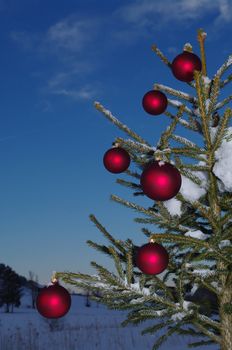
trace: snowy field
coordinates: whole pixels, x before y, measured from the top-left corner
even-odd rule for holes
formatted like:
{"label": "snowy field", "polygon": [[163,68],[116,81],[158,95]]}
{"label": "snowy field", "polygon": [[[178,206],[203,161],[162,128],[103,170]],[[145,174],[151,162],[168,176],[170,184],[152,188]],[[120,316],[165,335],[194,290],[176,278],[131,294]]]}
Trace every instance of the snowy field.
{"label": "snowy field", "polygon": [[[14,313],[5,314],[3,309],[0,309],[0,350],[103,350],[107,349],[114,350],[151,350],[154,340],[164,332],[160,332],[155,335],[141,335],[140,332],[146,325],[153,325],[155,320],[143,323],[137,326],[130,325],[125,328],[120,326],[120,322],[124,320],[127,311],[108,310],[106,306],[92,301],[90,307],[85,306],[86,297],[77,295],[72,295],[72,305],[68,314],[64,317],[58,320],[48,320],[42,317],[37,311],[30,308],[30,296],[25,294],[21,300],[21,308],[14,308]],[[198,338],[179,336],[173,334],[168,341],[162,345],[161,350],[182,350],[189,349],[186,343],[199,340]],[[202,349],[215,350],[219,350],[218,345],[202,347]]]}

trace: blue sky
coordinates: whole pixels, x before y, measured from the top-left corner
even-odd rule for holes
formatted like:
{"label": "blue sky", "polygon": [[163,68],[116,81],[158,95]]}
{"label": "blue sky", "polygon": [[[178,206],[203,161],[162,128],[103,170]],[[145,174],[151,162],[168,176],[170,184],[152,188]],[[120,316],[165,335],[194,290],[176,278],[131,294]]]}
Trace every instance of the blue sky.
{"label": "blue sky", "polygon": [[[115,175],[107,172],[102,163],[103,156],[117,136],[128,138],[93,107],[93,101],[99,101],[119,119],[155,146],[162,132],[171,121],[164,115],[151,117],[142,110],[141,101],[144,94],[153,88],[153,83],[160,83],[187,92],[193,92],[189,86],[176,80],[171,73],[150,48],[155,42],[170,61],[181,52],[185,43],[190,42],[195,53],[200,55],[199,47],[196,36],[198,27],[207,31],[206,48],[208,77],[211,77],[231,53],[231,35],[232,3],[225,0],[136,1],[112,1],[4,0],[0,0],[0,39],[1,44],[0,67],[0,161],[1,165],[0,180],[0,208],[1,262],[9,265],[22,275],[28,276],[28,271],[32,269],[38,276],[41,283],[48,283],[53,270],[92,273],[97,272],[89,266],[92,260],[113,269],[113,264],[110,259],[97,252],[86,244],[87,239],[106,244],[107,242],[88,217],[92,212],[110,233],[119,239],[132,238],[137,246],[147,243],[139,225],[133,222],[134,218],[140,215],[110,200],[111,193],[144,206],[152,205],[148,198],[133,197],[131,191],[115,183],[117,178],[130,179],[123,175]],[[196,142],[201,140],[192,133],[184,131],[182,135]],[[229,86],[220,96],[229,95]]]}

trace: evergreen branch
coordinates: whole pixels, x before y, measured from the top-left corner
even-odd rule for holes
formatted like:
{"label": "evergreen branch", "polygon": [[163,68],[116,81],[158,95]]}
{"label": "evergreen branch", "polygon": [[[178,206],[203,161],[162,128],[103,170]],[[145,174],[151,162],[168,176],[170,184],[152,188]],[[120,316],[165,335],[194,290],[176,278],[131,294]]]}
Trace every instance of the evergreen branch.
{"label": "evergreen branch", "polygon": [[171,148],[171,152],[175,154],[180,154],[184,156],[191,157],[195,159],[205,161],[205,158],[204,158],[198,155],[200,154],[195,150],[194,150],[187,148],[182,147],[180,148]]}
{"label": "evergreen branch", "polygon": [[153,346],[152,350],[158,350],[159,348],[168,338],[170,336],[177,331],[177,328],[184,324],[186,324],[186,318],[185,320],[181,320],[174,326],[169,326],[169,328],[164,335],[160,336]]}
{"label": "evergreen branch", "polygon": [[117,196],[113,195],[111,195],[110,199],[118,203],[120,203],[141,213],[141,212],[146,215],[153,217],[157,219],[157,221],[161,219],[161,216],[157,214],[156,215],[153,211],[145,209],[145,208],[131,202],[127,201],[124,200]]}
{"label": "evergreen branch", "polygon": [[99,102],[95,102],[94,104],[96,108],[97,109],[103,113],[108,119],[120,129],[126,133],[130,136],[137,141],[146,145],[150,147],[149,143],[141,138],[141,137],[134,132],[125,125],[120,122],[116,117],[114,117],[110,111],[105,109],[103,105],[102,106]]}
{"label": "evergreen branch", "polygon": [[130,285],[132,280],[133,272],[132,254],[132,250],[131,249],[127,251],[126,256],[127,263],[126,266],[126,270],[127,284]]}
{"label": "evergreen branch", "polygon": [[120,259],[120,258],[117,252],[114,248],[113,246],[109,246],[108,249],[111,255],[112,256],[113,256],[115,264],[115,266],[117,270],[118,274],[122,280],[124,277],[124,273]]}
{"label": "evergreen branch", "polygon": [[141,274],[139,278],[139,286],[141,290],[145,287],[145,285],[147,282],[147,275],[143,274]]}
{"label": "evergreen branch", "polygon": [[141,189],[141,185],[139,185],[135,183],[129,182],[122,179],[117,179],[116,182],[117,183],[123,186],[134,189]]}
{"label": "evergreen branch", "polygon": [[166,221],[171,221],[172,219],[172,217],[162,201],[157,201],[156,203],[159,209],[159,213],[160,213],[162,217],[166,219]]}
{"label": "evergreen branch", "polygon": [[228,210],[231,208],[232,202],[232,198],[230,193],[224,193],[222,198],[220,198],[220,203],[221,207],[224,207],[221,209]]}
{"label": "evergreen branch", "polygon": [[[171,63],[158,48],[154,43],[152,46],[152,51],[154,51],[161,60],[171,69],[172,65]],[[187,84],[193,87],[194,87],[193,83],[192,82],[188,82]]]}
{"label": "evergreen branch", "polygon": [[154,43],[152,46],[152,51],[154,51],[166,65],[167,65],[170,69],[172,65],[171,64],[171,63],[158,48]]}
{"label": "evergreen branch", "polygon": [[191,123],[192,126],[193,124],[193,128],[192,128],[195,132],[195,130],[199,133],[201,134],[199,135],[203,135],[202,126],[200,122],[195,119],[196,118],[190,115],[189,118],[189,119]]}
{"label": "evergreen branch", "polygon": [[211,211],[211,210],[206,208],[205,206],[201,205],[199,201],[193,201],[192,203],[191,201],[191,205],[196,209],[199,210],[199,211],[203,217],[209,221],[209,222],[214,224],[215,222],[215,218],[212,216]]}
{"label": "evergreen branch", "polygon": [[90,240],[87,240],[86,243],[93,248],[102,253],[109,255],[111,255],[111,254],[108,247],[104,246],[105,245],[100,245]]}
{"label": "evergreen branch", "polygon": [[184,106],[182,105],[179,109],[177,114],[176,116],[170,125],[168,126],[166,130],[162,135],[158,143],[158,148],[163,149],[168,147],[168,140],[171,136],[175,129],[177,125],[178,121],[182,115],[183,113]]}
{"label": "evergreen branch", "polygon": [[170,310],[169,310],[166,308],[161,309],[157,310],[154,310],[149,307],[150,308],[145,308],[138,310],[136,310],[134,314],[136,318],[142,317],[145,318],[149,319],[158,318],[166,316],[170,314]]}
{"label": "evergreen branch", "polygon": [[[99,277],[92,276],[86,275],[80,273],[62,272],[57,272],[56,275],[60,279],[62,279],[64,283],[76,286],[81,288],[85,290],[89,290],[91,288],[92,291],[97,292],[100,290],[106,292],[106,291],[110,291],[112,290],[112,286],[102,282],[100,282]],[[76,279],[85,280],[85,282],[81,281],[77,281]]]}
{"label": "evergreen branch", "polygon": [[124,289],[125,287],[124,283],[115,275],[107,270],[107,269],[93,261],[91,261],[91,265],[97,269],[99,273],[100,277],[101,275],[107,283],[109,285],[113,286],[117,286]]}
{"label": "evergreen branch", "polygon": [[117,137],[116,140],[116,142],[120,144],[121,146],[125,146],[129,149],[133,149],[135,151],[143,154],[146,153],[151,152],[155,152],[155,148],[153,147],[148,146],[144,144],[139,143],[129,139],[126,140],[119,137]]}
{"label": "evergreen branch", "polygon": [[202,340],[202,341],[195,342],[193,343],[189,343],[188,346],[189,348],[202,346],[203,344],[203,346],[208,345],[215,344],[215,341],[214,340],[210,340],[206,341]]}
{"label": "evergreen branch", "polygon": [[230,211],[226,213],[220,220],[220,225],[223,226],[228,223],[229,223],[232,218],[232,211]]}
{"label": "evergreen branch", "polygon": [[[181,124],[184,127],[191,130],[195,131],[199,131],[199,129],[197,125],[196,126],[196,121],[193,119],[191,124],[189,123],[185,120],[180,118],[178,121],[180,125]],[[176,116],[175,116],[171,113],[167,111],[165,111],[164,114],[172,119],[176,118]],[[191,118],[192,118],[192,116],[188,117]]]}
{"label": "evergreen branch", "polygon": [[199,247],[203,247],[208,249],[212,248],[210,244],[202,240],[197,239],[189,236],[185,236],[176,234],[168,234],[160,233],[162,234],[157,233],[153,233],[149,230],[145,228],[144,228],[141,230],[150,234],[150,238],[153,238],[156,242],[156,240],[161,241],[166,241],[177,242],[180,244],[187,244],[195,246],[195,245]]}
{"label": "evergreen branch", "polygon": [[174,100],[168,99],[168,104],[174,107],[178,108],[182,106],[183,106],[183,108],[184,112],[191,116],[197,116],[196,112],[195,111],[190,109],[186,106],[184,105],[180,102],[176,100]]}
{"label": "evergreen branch", "polygon": [[194,337],[198,337],[201,336],[205,337],[207,336],[202,333],[202,332],[194,330],[194,329],[189,327],[186,331],[186,329],[183,329],[179,327],[177,330],[177,333],[181,335],[190,335]]}
{"label": "evergreen branch", "polygon": [[75,278],[84,279],[88,281],[92,281],[96,282],[100,280],[95,276],[91,276],[86,274],[80,273],[67,272],[69,271],[66,272],[57,272],[56,271],[55,276],[57,279],[61,279],[64,280],[64,278]]}
{"label": "evergreen branch", "polygon": [[196,278],[196,282],[197,282],[202,285],[202,286],[206,288],[216,295],[219,296],[220,292],[214,288],[211,284],[207,283],[205,279],[200,278]]}
{"label": "evergreen branch", "polygon": [[228,124],[229,120],[229,119],[232,115],[232,110],[229,108],[227,108],[224,113],[218,128],[216,134],[214,138],[214,144],[213,142],[212,152],[214,153],[217,148],[219,147],[223,140],[223,136],[225,136],[227,131],[225,130]]}
{"label": "evergreen branch", "polygon": [[181,143],[192,149],[196,150],[198,153],[202,153],[206,151],[205,150],[201,148],[197,145],[189,140],[181,136],[173,134],[172,133],[169,137],[176,141]]}
{"label": "evergreen branch", "polygon": [[198,177],[192,173],[185,170],[183,170],[183,168],[178,169],[181,171],[181,175],[182,174],[196,184],[203,188],[204,188],[202,184],[202,180]]}
{"label": "evergreen branch", "polygon": [[170,324],[171,324],[174,322],[169,320],[168,321],[159,323],[160,324],[156,324],[145,329],[141,332],[141,335],[144,335],[148,333],[154,333]]}
{"label": "evergreen branch", "polygon": [[217,99],[220,92],[220,87],[219,89],[220,82],[220,78],[217,76],[216,76],[211,86],[210,100],[208,108],[207,116],[207,120],[209,120],[210,117],[213,112],[217,109],[216,106]]}
{"label": "evergreen branch", "polygon": [[201,330],[203,334],[204,334],[213,341],[219,344],[221,344],[221,337],[216,335],[212,332],[210,331],[205,327],[198,321],[192,320],[192,322],[195,326]]}
{"label": "evergreen branch", "polygon": [[193,245],[197,247],[200,247],[210,249],[214,252],[214,256],[216,256],[224,261],[228,264],[232,264],[232,261],[225,256],[217,249],[209,243],[192,237],[179,235],[177,234],[169,234],[163,233],[161,234],[157,233],[153,233],[149,230],[145,228],[142,228],[142,231],[148,233],[150,238],[154,239],[156,241],[170,241],[177,242],[180,244],[186,244]]}
{"label": "evergreen branch", "polygon": [[199,319],[202,322],[207,324],[215,329],[217,329],[219,332],[221,329],[220,322],[212,320],[212,319],[202,314],[198,313],[196,316],[198,320]]}
{"label": "evergreen branch", "polygon": [[[93,214],[90,214],[89,217],[90,219],[95,225],[103,234],[109,241],[113,243],[113,245],[117,247],[123,254],[125,254],[125,250],[118,241],[113,238],[113,236],[111,236],[105,228],[106,227],[103,227]],[[94,242],[88,241],[86,241],[91,245]]]}
{"label": "evergreen branch", "polygon": [[[163,280],[159,278],[155,275],[153,275],[152,277],[152,281],[153,279],[155,283],[155,287],[160,287],[161,289],[165,294],[165,296],[169,297],[170,300],[174,301],[174,298],[172,293],[169,288],[164,282]],[[151,293],[152,291],[152,287],[153,287],[151,284]]]}
{"label": "evergreen branch", "polygon": [[140,316],[134,315],[132,316],[128,316],[128,319],[124,320],[126,321],[121,322],[121,326],[124,327],[131,323],[135,325],[137,325],[141,323],[150,319],[154,318],[154,317],[152,314],[150,317],[146,315]]}
{"label": "evergreen branch", "polygon": [[197,101],[195,97],[183,92],[179,91],[167,86],[160,84],[154,84],[153,88],[155,89],[153,90],[160,90],[164,92],[168,93],[172,95],[180,98],[191,103],[193,103]]}
{"label": "evergreen branch", "polygon": [[206,141],[207,147],[209,150],[211,147],[211,141],[208,127],[207,122],[208,124],[206,108],[205,103],[205,98],[204,93],[202,89],[202,77],[200,72],[198,71],[194,71],[194,78],[196,82],[196,86],[198,98],[198,102],[200,113],[201,118],[202,122],[202,128],[204,137]]}
{"label": "evergreen branch", "polygon": [[206,165],[205,166],[201,165],[184,164],[183,164],[179,165],[181,166],[178,166],[179,169],[183,168],[183,169],[187,168],[185,169],[191,169],[193,171],[207,171],[207,172],[211,171],[211,167],[210,167]]}
{"label": "evergreen branch", "polygon": [[216,105],[216,110],[218,110],[225,106],[227,104],[232,100],[232,95],[229,96],[220,102]]}
{"label": "evergreen branch", "polygon": [[229,83],[232,79],[232,74],[230,74],[227,79],[226,79],[220,83],[220,88],[222,88]]}
{"label": "evergreen branch", "polygon": [[202,74],[205,76],[207,76],[206,63],[205,51],[204,46],[204,42],[207,34],[201,29],[198,29],[198,33],[197,37],[200,47],[201,54],[202,70]]}
{"label": "evergreen branch", "polygon": [[155,224],[156,222],[156,220],[149,218],[136,218],[135,217],[134,222],[145,224]]}
{"label": "evergreen branch", "polygon": [[214,77],[214,79],[217,75],[220,79],[222,75],[231,65],[232,63],[232,55],[230,55],[226,61],[217,71],[217,72]]}
{"label": "evergreen branch", "polygon": [[181,264],[180,271],[180,273],[178,275],[177,285],[178,301],[180,304],[183,309],[184,296],[183,285],[184,280],[183,282],[183,278],[184,270],[183,272],[184,266],[184,264]]}

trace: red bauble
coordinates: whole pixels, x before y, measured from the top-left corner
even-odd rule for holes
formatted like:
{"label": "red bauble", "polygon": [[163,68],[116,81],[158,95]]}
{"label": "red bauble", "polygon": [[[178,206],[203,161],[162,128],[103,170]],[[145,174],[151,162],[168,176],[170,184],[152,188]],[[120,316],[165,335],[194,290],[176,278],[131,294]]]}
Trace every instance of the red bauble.
{"label": "red bauble", "polygon": [[165,248],[161,245],[157,243],[148,243],[139,248],[139,249],[137,253],[136,260],[136,264],[137,266],[143,273],[148,274],[159,274],[165,270],[167,268],[169,260],[169,256]]}
{"label": "red bauble", "polygon": [[140,181],[141,186],[144,193],[146,195],[150,198],[159,201],[163,201],[168,200],[175,196],[178,192],[181,186],[181,176],[177,168],[171,164],[165,162],[155,161],[148,164],[145,168],[141,176]]}
{"label": "red bauble", "polygon": [[144,95],[142,102],[143,107],[146,112],[153,115],[157,115],[161,114],[166,110],[168,102],[165,94],[159,91],[153,90],[149,91]]}
{"label": "red bauble", "polygon": [[71,297],[67,290],[56,282],[53,285],[43,288],[39,293],[36,300],[36,304],[38,312],[43,316],[47,318],[58,318],[62,317],[69,311],[71,304]]}
{"label": "red bauble", "polygon": [[177,79],[181,81],[188,82],[192,81],[194,78],[194,70],[196,70],[201,71],[202,65],[200,58],[196,55],[190,52],[186,51],[185,51],[181,54],[180,54],[173,60],[171,68],[174,75]]}
{"label": "red bauble", "polygon": [[127,151],[120,147],[115,147],[110,149],[105,153],[105,154],[103,158],[103,162],[106,169],[111,172],[114,173],[120,173],[124,171],[129,167],[130,163],[130,157]]}

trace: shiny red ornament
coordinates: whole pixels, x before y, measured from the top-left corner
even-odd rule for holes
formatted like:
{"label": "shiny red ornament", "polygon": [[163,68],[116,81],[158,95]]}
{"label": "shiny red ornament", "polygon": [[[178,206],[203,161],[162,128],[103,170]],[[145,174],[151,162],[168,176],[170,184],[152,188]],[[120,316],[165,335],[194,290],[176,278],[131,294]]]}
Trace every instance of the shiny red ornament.
{"label": "shiny red ornament", "polygon": [[104,154],[103,161],[104,165],[107,170],[113,173],[120,173],[124,171],[129,167],[130,163],[130,157],[127,151],[120,147],[114,147],[110,149]]}
{"label": "shiny red ornament", "polygon": [[140,179],[140,183],[143,191],[145,195],[154,200],[160,201],[164,201],[168,200],[172,198],[177,194],[180,189],[181,185],[181,177],[180,173],[176,167],[169,163],[159,161],[155,161],[148,164],[143,171]]}
{"label": "shiny red ornament", "polygon": [[144,96],[142,102],[143,107],[146,112],[153,115],[157,115],[161,114],[166,110],[168,102],[166,95],[160,91],[152,90],[150,91],[148,91]]}
{"label": "shiny red ornament", "polygon": [[165,248],[161,245],[157,243],[151,243],[151,242],[146,244],[139,248],[136,257],[136,264],[137,266],[143,273],[152,275],[155,274],[159,274],[165,270],[167,268],[169,260],[169,256]]}
{"label": "shiny red ornament", "polygon": [[58,318],[62,317],[69,311],[71,304],[71,297],[68,291],[63,287],[56,282],[56,283],[42,289],[39,293],[36,300],[36,306],[39,313],[43,316],[47,318]]}
{"label": "shiny red ornament", "polygon": [[196,70],[201,71],[202,65],[201,61],[199,57],[193,53],[186,51],[184,51],[184,52],[175,57],[175,58],[172,63],[171,67],[173,74],[177,79],[181,81],[188,82],[192,81],[194,78],[194,70]]}

